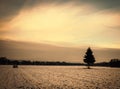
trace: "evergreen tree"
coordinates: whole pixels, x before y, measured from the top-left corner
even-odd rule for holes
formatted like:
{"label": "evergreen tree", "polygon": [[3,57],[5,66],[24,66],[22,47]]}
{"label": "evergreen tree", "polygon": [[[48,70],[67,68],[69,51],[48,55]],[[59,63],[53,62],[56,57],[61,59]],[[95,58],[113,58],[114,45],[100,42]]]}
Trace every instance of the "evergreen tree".
{"label": "evergreen tree", "polygon": [[84,62],[87,63],[88,69],[90,69],[90,65],[94,64],[95,60],[93,53],[90,47],[87,49],[87,51],[84,57]]}

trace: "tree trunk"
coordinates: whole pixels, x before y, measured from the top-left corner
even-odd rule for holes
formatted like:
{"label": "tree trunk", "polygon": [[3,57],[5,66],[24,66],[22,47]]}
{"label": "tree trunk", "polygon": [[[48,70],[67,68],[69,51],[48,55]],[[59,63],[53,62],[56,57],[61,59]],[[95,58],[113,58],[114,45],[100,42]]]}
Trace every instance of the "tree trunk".
{"label": "tree trunk", "polygon": [[87,64],[88,69],[90,69],[90,64],[88,62],[88,66]]}

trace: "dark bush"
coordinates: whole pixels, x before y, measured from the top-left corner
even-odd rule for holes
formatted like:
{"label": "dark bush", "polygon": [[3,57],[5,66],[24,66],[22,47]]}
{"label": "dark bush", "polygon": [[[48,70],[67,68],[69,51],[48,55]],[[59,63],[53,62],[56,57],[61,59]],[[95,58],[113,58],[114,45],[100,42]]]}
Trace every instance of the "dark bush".
{"label": "dark bush", "polygon": [[120,67],[120,60],[118,59],[111,59],[109,63],[110,67]]}

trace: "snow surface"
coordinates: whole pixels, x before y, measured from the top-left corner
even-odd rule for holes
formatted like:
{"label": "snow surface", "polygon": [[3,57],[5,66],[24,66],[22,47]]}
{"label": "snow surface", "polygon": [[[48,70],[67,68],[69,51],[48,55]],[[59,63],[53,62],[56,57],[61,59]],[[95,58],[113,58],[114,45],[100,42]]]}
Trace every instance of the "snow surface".
{"label": "snow surface", "polygon": [[86,67],[76,66],[19,66],[19,68],[12,68],[12,66],[6,66],[0,65],[0,89],[120,89],[120,68],[98,67],[92,67],[92,69],[86,69]]}

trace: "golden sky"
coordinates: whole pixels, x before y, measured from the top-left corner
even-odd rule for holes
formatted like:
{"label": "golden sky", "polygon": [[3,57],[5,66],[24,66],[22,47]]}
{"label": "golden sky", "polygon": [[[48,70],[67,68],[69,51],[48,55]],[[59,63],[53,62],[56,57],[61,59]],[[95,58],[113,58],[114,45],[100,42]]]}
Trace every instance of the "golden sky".
{"label": "golden sky", "polygon": [[58,0],[17,0],[19,1],[14,0],[8,1],[7,3],[3,0],[1,0],[0,11],[1,15],[0,16],[0,39],[8,39],[20,41],[27,41],[44,43],[60,45],[65,46],[73,46],[77,47],[82,46],[94,46],[98,47],[115,48],[120,48],[120,40],[119,42],[120,34],[120,6],[120,1],[118,0],[100,0],[102,1],[95,0],[91,0],[91,2],[88,0]]}

